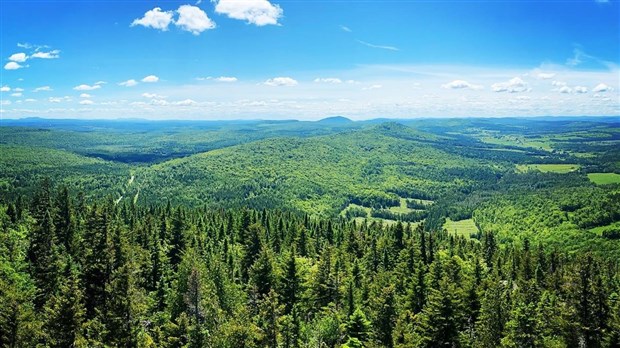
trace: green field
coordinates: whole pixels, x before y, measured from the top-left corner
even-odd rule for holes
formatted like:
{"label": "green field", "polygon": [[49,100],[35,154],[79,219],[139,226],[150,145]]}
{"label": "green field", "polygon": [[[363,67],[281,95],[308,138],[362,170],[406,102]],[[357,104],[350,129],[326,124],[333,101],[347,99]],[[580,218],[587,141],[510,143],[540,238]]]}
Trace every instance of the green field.
{"label": "green field", "polygon": [[412,211],[412,209],[408,208],[407,205],[407,199],[403,198],[400,198],[400,205],[398,206],[390,207],[389,210],[395,213],[404,214],[408,213]]}
{"label": "green field", "polygon": [[578,170],[581,166],[577,164],[528,164],[526,165],[517,165],[516,167],[517,171],[522,172],[534,171],[537,170],[544,173],[560,173],[560,174],[572,172]]}
{"label": "green field", "polygon": [[473,219],[466,219],[457,221],[453,221],[449,218],[447,218],[445,223],[442,227],[450,233],[454,233],[456,235],[460,235],[468,237],[479,231],[474,222]]}
{"label": "green field", "polygon": [[613,229],[620,230],[620,222],[615,222],[609,225],[601,226],[600,226],[593,228],[592,227],[589,231],[596,234],[600,236],[601,235],[603,231]]}
{"label": "green field", "polygon": [[598,185],[616,184],[620,183],[620,174],[612,173],[588,173],[588,178],[594,183]]}

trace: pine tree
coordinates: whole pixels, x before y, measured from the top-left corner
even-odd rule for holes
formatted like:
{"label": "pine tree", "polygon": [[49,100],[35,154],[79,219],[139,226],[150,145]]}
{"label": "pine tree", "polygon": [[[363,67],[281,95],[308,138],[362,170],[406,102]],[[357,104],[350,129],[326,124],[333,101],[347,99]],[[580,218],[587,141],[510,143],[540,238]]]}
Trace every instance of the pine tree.
{"label": "pine tree", "polygon": [[489,280],[487,288],[481,301],[481,307],[480,312],[476,326],[476,346],[483,348],[491,348],[498,347],[504,334],[505,325],[508,320],[508,305],[506,302],[506,288],[503,282],[499,279],[494,277]]}
{"label": "pine tree", "polygon": [[297,271],[295,251],[296,250],[292,249],[284,270],[285,274],[282,283],[283,283],[282,300],[285,306],[284,311],[285,315],[291,314],[293,308],[297,302],[300,283],[300,280]]}
{"label": "pine tree", "polygon": [[377,337],[383,346],[388,347],[393,347],[392,335],[396,321],[396,314],[395,291],[393,286],[383,287],[378,297],[376,305],[378,307],[377,310],[375,322],[376,327]]}
{"label": "pine tree", "polygon": [[362,343],[370,338],[371,324],[362,310],[358,308],[353,313],[346,324],[346,333],[349,338],[354,338],[360,340]]}
{"label": "pine tree", "polygon": [[59,272],[59,257],[56,243],[54,226],[50,210],[46,210],[32,232],[30,247],[28,251],[28,256],[31,266],[31,272],[37,288],[37,295],[35,303],[37,308],[41,308],[56,289]]}
{"label": "pine tree", "polygon": [[71,347],[82,338],[82,324],[85,318],[82,289],[76,265],[69,259],[65,267],[64,275],[60,281],[58,290],[50,299],[47,303],[45,309],[45,329],[47,345],[51,347]]}

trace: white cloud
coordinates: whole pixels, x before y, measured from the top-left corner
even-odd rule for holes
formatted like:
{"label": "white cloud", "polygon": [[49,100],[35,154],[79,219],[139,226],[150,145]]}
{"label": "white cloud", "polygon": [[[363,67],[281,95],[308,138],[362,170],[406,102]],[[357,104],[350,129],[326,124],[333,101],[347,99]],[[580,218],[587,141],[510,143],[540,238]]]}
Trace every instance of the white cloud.
{"label": "white cloud", "polygon": [[11,101],[9,100],[1,100],[0,103],[0,105],[10,105],[11,103]]}
{"label": "white cloud", "polygon": [[135,19],[131,24],[131,27],[138,25],[146,27],[150,27],[158,30],[167,31],[170,24],[173,20],[173,11],[161,11],[162,8],[156,7],[151,10],[147,11],[142,18]]}
{"label": "white cloud", "polygon": [[139,83],[136,80],[132,79],[126,81],[118,83],[118,85],[128,87],[132,87],[137,85]]}
{"label": "white cloud", "polygon": [[38,87],[33,90],[33,92],[48,91],[52,91],[53,89],[49,86],[40,86],[42,87]]}
{"label": "white cloud", "polygon": [[24,100],[26,101],[24,102],[36,102],[37,100],[36,99],[29,98]]}
{"label": "white cloud", "polygon": [[454,81],[442,85],[441,87],[447,89],[472,89],[476,90],[482,88],[482,86],[470,84],[469,82],[462,80],[454,80]]}
{"label": "white cloud", "polygon": [[341,30],[345,31],[346,32],[352,32],[352,31],[349,27],[342,25],[340,25]]}
{"label": "white cloud", "polygon": [[159,81],[159,78],[157,76],[153,75],[150,75],[145,77],[140,81],[147,83],[154,83]]}
{"label": "white cloud", "polygon": [[183,106],[194,106],[198,104],[197,102],[191,99],[184,99],[186,100],[178,101],[173,103],[174,105]]}
{"label": "white cloud", "polygon": [[143,97],[151,99],[164,99],[167,97],[165,96],[164,96],[152,93],[143,93],[142,96]]}
{"label": "white cloud", "polygon": [[47,100],[51,103],[60,103],[63,99],[64,98],[54,97],[47,98],[49,99]]}
{"label": "white cloud", "polygon": [[98,81],[94,84],[96,85],[100,85],[107,84],[107,82],[103,81]]}
{"label": "white cloud", "polygon": [[88,100],[83,100],[78,103],[81,105],[92,105],[95,103],[91,100],[90,100],[86,99]]}
{"label": "white cloud", "polygon": [[612,87],[607,85],[603,83],[600,83],[595,87],[591,90],[595,93],[612,91],[614,90]]}
{"label": "white cloud", "polygon": [[567,85],[566,82],[558,81],[553,81],[552,84],[552,86],[558,87],[562,87]]}
{"label": "white cloud", "polygon": [[18,92],[14,93],[12,93],[11,96],[14,97],[21,97],[22,95],[22,93]]}
{"label": "white cloud", "polygon": [[313,81],[316,83],[325,83],[334,84],[338,84],[342,83],[342,80],[338,78],[317,78]]}
{"label": "white cloud", "polygon": [[214,78],[215,81],[222,82],[236,82],[239,80],[235,77],[219,76],[221,77]]}
{"label": "white cloud", "polygon": [[86,93],[82,93],[81,95],[80,93],[80,98],[90,98],[93,96],[91,95]]}
{"label": "white cloud", "polygon": [[550,79],[556,76],[556,74],[554,73],[542,73],[542,72],[537,75],[538,80],[539,79]]}
{"label": "white cloud", "polygon": [[272,86],[294,86],[298,85],[298,81],[295,80],[289,77],[274,77],[276,78],[269,79],[264,82],[265,85]]}
{"label": "white cloud", "polygon": [[15,62],[22,63],[26,61],[28,57],[27,56],[25,53],[14,53],[16,54],[12,54],[8,59]]}
{"label": "white cloud", "polygon": [[381,45],[372,44],[361,40],[357,40],[357,42],[368,47],[373,48],[388,50],[393,51],[399,51],[399,48],[393,46]]}
{"label": "white cloud", "polygon": [[1,87],[0,88],[0,92],[10,92],[11,90],[12,89],[8,86],[3,86]]}
{"label": "white cloud", "polygon": [[189,5],[183,5],[178,8],[177,13],[179,14],[179,18],[176,20],[175,25],[179,27],[183,30],[190,32],[195,35],[198,35],[202,32],[206,30],[212,29],[216,27],[215,23],[209,18],[205,12],[198,7]]}
{"label": "white cloud", "polygon": [[15,70],[25,67],[13,61],[10,62],[8,62],[4,67],[4,69],[9,70]]}
{"label": "white cloud", "polygon": [[51,50],[53,51],[45,52],[41,52],[43,51],[36,52],[29,57],[31,58],[50,59],[55,59],[59,58],[59,55],[60,51],[58,50]]}
{"label": "white cloud", "polygon": [[563,86],[557,90],[560,91],[558,92],[565,94],[567,94],[572,92],[572,88],[571,88],[567,86]]}
{"label": "white cloud", "polygon": [[279,5],[270,3],[268,0],[246,0],[242,1],[236,0],[215,0],[216,1],[215,11],[220,14],[224,14],[231,18],[246,21],[251,24],[254,24],[258,26],[271,25],[278,25],[278,20],[283,16],[283,11]]}
{"label": "white cloud", "polygon": [[375,84],[373,85],[372,85],[368,87],[363,88],[363,90],[368,90],[381,89],[383,86],[379,84]]}
{"label": "white cloud", "polygon": [[22,88],[14,88],[13,90],[16,92],[22,92],[25,90]]}
{"label": "white cloud", "polygon": [[100,85],[92,85],[82,84],[77,86],[76,86],[72,89],[79,91],[88,91],[95,90],[100,88]]}
{"label": "white cloud", "polygon": [[499,83],[496,83],[491,86],[494,92],[507,92],[512,93],[525,92],[530,90],[528,84],[519,77],[514,77],[508,81]]}
{"label": "white cloud", "polygon": [[583,94],[588,92],[588,89],[586,87],[582,86],[575,86],[573,90],[574,90],[575,93],[578,93]]}

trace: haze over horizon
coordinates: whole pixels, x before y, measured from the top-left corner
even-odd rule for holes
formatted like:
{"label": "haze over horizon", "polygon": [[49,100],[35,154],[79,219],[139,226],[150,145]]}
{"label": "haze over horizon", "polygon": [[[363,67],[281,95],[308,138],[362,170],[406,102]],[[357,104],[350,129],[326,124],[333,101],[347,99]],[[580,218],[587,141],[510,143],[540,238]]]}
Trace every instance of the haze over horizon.
{"label": "haze over horizon", "polygon": [[532,116],[620,116],[620,5],[618,1],[472,2],[349,1],[335,2],[247,0],[191,1],[132,2],[92,1],[76,2],[4,1],[0,2],[0,58],[0,118],[37,117],[86,119],[99,118],[187,119],[287,119],[314,120],[340,114],[353,120],[380,118]]}

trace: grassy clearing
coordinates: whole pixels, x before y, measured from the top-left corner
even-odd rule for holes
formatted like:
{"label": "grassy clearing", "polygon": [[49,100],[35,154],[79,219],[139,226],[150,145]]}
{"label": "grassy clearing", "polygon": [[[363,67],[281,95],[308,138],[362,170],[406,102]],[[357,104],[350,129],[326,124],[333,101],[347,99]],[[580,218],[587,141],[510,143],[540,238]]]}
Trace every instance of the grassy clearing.
{"label": "grassy clearing", "polygon": [[609,229],[620,229],[620,222],[615,222],[609,225],[601,226],[590,229],[589,231],[596,234],[597,235],[602,235],[602,232]]}
{"label": "grassy clearing", "polygon": [[400,198],[400,205],[395,207],[390,207],[389,210],[395,213],[401,214],[405,214],[410,212],[413,211],[413,210],[407,207],[407,199],[403,198]]}
{"label": "grassy clearing", "polygon": [[516,168],[518,172],[526,172],[530,171],[537,170],[541,172],[547,172],[558,173],[562,174],[571,172],[579,169],[581,165],[575,164],[528,164],[526,165],[517,165]]}
{"label": "grassy clearing", "polygon": [[446,229],[449,233],[453,233],[456,235],[460,235],[464,236],[469,237],[473,234],[478,232],[478,230],[473,220],[474,219],[468,219],[456,221],[452,221],[451,219],[447,218],[445,223],[442,228]]}
{"label": "grassy clearing", "polygon": [[[340,212],[341,217],[342,216],[346,216],[346,212],[350,209],[361,209],[365,210],[367,214],[366,216],[370,218],[371,208],[351,203],[348,206]],[[362,219],[364,218],[359,217]]]}
{"label": "grassy clearing", "polygon": [[589,173],[587,175],[590,180],[591,181],[596,184],[599,185],[616,184],[620,183],[620,174],[612,173]]}

